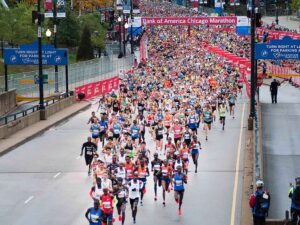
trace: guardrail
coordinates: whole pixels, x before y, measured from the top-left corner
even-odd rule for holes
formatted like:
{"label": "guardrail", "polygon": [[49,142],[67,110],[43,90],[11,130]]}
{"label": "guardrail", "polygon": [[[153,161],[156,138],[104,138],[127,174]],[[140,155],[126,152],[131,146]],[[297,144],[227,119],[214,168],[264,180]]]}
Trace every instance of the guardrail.
{"label": "guardrail", "polygon": [[[20,111],[16,113],[1,117],[0,118],[0,126],[5,125],[18,119],[26,116],[30,114],[40,110],[40,109],[39,105],[35,105],[33,106],[28,108]],[[75,93],[71,92],[67,96],[67,93],[63,93],[54,97],[51,99],[45,101],[44,103],[45,107],[49,106],[63,99],[68,97],[69,95],[73,95]]]}
{"label": "guardrail", "polygon": [[260,160],[261,162],[260,145],[260,131],[259,120],[257,110],[257,106],[256,108],[254,118],[254,152],[255,158],[254,156],[255,162],[255,177],[256,181],[262,178],[261,171],[261,165]]}
{"label": "guardrail", "polygon": [[26,116],[31,113],[35,112],[39,110],[39,105],[35,105],[35,106],[29,108],[25,110],[23,110],[19,112],[6,116],[0,118],[0,126],[8,124],[10,122],[12,122],[18,119]]}

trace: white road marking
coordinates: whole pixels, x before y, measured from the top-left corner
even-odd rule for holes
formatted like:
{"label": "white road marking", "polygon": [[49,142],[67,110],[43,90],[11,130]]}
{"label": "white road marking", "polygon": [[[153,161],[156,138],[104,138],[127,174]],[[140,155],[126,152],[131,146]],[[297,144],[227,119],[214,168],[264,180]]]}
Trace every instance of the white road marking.
{"label": "white road marking", "polygon": [[235,171],[235,176],[234,185],[232,203],[231,214],[230,225],[235,225],[236,209],[237,192],[238,188],[239,171],[240,163],[241,148],[242,144],[243,130],[244,119],[245,107],[245,102],[243,105],[241,120],[240,132],[238,145],[237,158]]}
{"label": "white road marking", "polygon": [[53,178],[57,178],[61,173],[62,172],[59,172],[53,176]]}
{"label": "white road marking", "polygon": [[30,196],[24,203],[24,204],[28,204],[34,197],[35,196]]}
{"label": "white road marking", "polygon": [[285,87],[290,83],[285,81],[283,85],[282,84],[281,88]]}
{"label": "white road marking", "polygon": [[77,160],[80,159],[81,156],[77,156],[76,158]]}

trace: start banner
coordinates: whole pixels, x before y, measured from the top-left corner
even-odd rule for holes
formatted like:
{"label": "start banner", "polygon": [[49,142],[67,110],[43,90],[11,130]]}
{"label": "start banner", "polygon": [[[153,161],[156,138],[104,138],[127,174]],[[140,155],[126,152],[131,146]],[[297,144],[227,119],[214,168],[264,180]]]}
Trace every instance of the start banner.
{"label": "start banner", "polygon": [[110,92],[113,90],[118,90],[119,86],[119,78],[118,76],[114,76],[114,77],[104,80],[87,84],[77,87],[75,89],[76,96],[78,96],[79,93],[83,93],[85,94],[85,98],[83,99],[90,99],[96,96],[98,96],[109,93]]}
{"label": "start banner", "polygon": [[222,16],[220,17],[143,17],[142,20],[142,24],[145,25],[236,25],[237,21],[237,17],[226,16]]}

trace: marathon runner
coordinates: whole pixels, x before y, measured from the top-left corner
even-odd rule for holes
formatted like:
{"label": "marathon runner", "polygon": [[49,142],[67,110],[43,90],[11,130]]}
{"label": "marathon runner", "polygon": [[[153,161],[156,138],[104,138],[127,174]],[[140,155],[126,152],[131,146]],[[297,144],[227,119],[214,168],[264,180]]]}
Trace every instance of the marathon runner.
{"label": "marathon runner", "polygon": [[82,145],[81,152],[80,156],[82,156],[84,150],[84,155],[86,164],[88,167],[88,174],[90,177],[91,171],[91,166],[94,156],[97,152],[97,146],[94,142],[93,144],[91,137],[88,137],[87,142],[86,142]]}

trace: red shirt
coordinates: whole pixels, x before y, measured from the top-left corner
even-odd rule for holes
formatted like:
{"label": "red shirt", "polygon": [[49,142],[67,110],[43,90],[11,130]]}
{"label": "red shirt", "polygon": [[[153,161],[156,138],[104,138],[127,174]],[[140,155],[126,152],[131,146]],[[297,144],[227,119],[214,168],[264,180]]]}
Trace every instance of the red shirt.
{"label": "red shirt", "polygon": [[128,178],[133,178],[134,176],[133,177],[134,173],[133,175],[134,170],[132,162],[128,163],[126,161],[125,166],[127,177]]}
{"label": "red shirt", "polygon": [[109,214],[113,213],[113,205],[112,198],[110,194],[106,195],[102,195],[101,197],[102,205],[102,209],[104,213]]}

